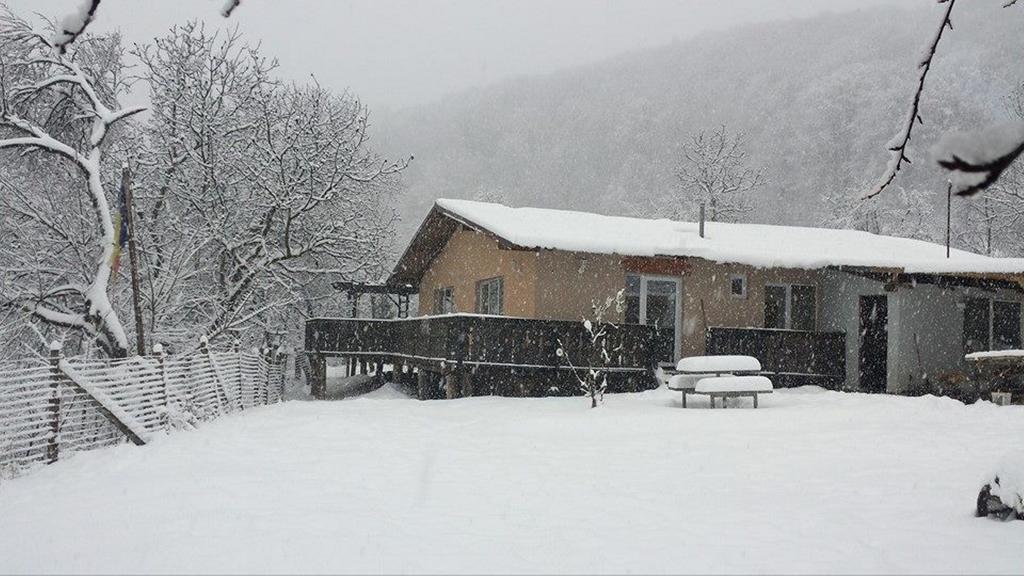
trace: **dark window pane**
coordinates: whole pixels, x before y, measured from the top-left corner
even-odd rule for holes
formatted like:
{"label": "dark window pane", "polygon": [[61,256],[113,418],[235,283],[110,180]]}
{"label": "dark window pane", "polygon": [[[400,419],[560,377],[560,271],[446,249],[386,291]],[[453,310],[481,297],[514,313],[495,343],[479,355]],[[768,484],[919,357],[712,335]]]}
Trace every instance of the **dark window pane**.
{"label": "dark window pane", "polygon": [[1021,304],[1014,302],[993,302],[993,349],[997,350],[1014,349],[1021,348]]}
{"label": "dark window pane", "polygon": [[764,324],[766,328],[786,328],[786,288],[783,286],[765,286],[765,320]]}
{"label": "dark window pane", "polygon": [[964,352],[969,353],[990,350],[989,335],[989,311],[990,301],[986,299],[968,299],[965,303],[964,311],[963,332]]}
{"label": "dark window pane", "polygon": [[624,321],[628,324],[640,324],[640,277],[635,275],[627,275],[625,286],[625,316]]}
{"label": "dark window pane", "polygon": [[649,280],[648,285],[646,324],[668,329],[674,329],[675,322],[676,296],[676,284],[672,282]]}
{"label": "dark window pane", "polygon": [[731,279],[731,294],[735,296],[745,296],[746,291],[745,284],[745,277],[738,276]]}
{"label": "dark window pane", "polygon": [[674,355],[675,341],[676,305],[678,286],[676,282],[672,281],[648,279],[646,284],[647,290],[645,324],[657,326],[657,359],[664,361],[675,361]]}
{"label": "dark window pane", "polygon": [[814,286],[805,286],[795,285],[791,287],[791,295],[792,299],[791,308],[791,328],[797,330],[814,331],[816,322],[816,291]]}

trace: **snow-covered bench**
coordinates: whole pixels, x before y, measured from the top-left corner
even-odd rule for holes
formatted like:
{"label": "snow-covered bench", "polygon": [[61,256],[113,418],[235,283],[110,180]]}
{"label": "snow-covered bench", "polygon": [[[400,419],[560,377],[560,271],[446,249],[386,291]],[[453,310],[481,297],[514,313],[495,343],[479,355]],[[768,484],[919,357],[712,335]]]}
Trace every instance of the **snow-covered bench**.
{"label": "snow-covered bench", "polygon": [[722,398],[722,408],[726,406],[725,399],[735,397],[752,397],[754,408],[758,408],[758,394],[769,394],[773,392],[772,382],[766,376],[747,375],[749,376],[718,376],[702,378],[695,383],[694,393],[710,396],[711,408],[715,407],[716,398]]}
{"label": "snow-covered bench", "polygon": [[749,356],[727,355],[717,356],[696,356],[683,358],[677,363],[675,373],[667,377],[666,385],[671,390],[682,392],[682,407],[686,408],[687,402],[686,397],[688,393],[695,393],[696,384],[701,380],[712,377],[754,375],[761,371],[761,364],[756,358]]}

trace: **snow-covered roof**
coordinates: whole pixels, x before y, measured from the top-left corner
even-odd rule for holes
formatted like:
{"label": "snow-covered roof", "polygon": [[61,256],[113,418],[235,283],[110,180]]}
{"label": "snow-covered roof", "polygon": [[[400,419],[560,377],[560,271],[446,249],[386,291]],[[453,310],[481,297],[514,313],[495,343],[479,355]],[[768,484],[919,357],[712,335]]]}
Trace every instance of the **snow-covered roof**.
{"label": "snow-covered roof", "polygon": [[554,209],[508,207],[500,204],[439,198],[435,205],[447,214],[473,227],[487,231],[515,246],[534,249],[549,249],[629,256],[683,256],[762,267],[817,269],[832,266],[842,266],[899,269],[909,273],[985,273],[1008,274],[1024,273],[1024,259],[996,258],[954,249],[947,260],[945,245],[911,239],[879,235],[860,231],[806,227],[706,222],[704,239],[700,237],[697,223],[655,219],[642,219]]}

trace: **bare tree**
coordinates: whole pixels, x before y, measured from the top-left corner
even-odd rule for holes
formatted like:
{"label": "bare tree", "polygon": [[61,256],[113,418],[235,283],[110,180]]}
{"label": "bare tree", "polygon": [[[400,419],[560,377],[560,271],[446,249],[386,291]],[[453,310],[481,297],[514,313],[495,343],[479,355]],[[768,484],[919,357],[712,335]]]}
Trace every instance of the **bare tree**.
{"label": "bare tree", "polygon": [[[117,310],[111,305],[111,263],[115,242],[114,224],[103,181],[104,162],[113,129],[144,108],[118,108],[116,100],[125,87],[122,72],[120,40],[114,35],[85,42],[73,53],[61,51],[46,37],[8,11],[0,15],[0,42],[3,46],[0,79],[3,100],[0,115],[0,150],[18,151],[4,159],[30,169],[19,176],[23,183],[41,177],[33,173],[43,166],[65,171],[58,173],[75,193],[63,195],[64,190],[45,190],[11,186],[10,178],[20,178],[16,172],[9,171],[4,206],[23,223],[29,222],[53,234],[76,259],[78,266],[48,268],[38,265],[48,261],[44,257],[34,263],[20,255],[23,267],[14,266],[16,287],[3,304],[21,308],[46,323],[84,332],[112,356],[127,355],[127,338]],[[63,202],[78,200],[69,211]],[[90,239],[90,248],[83,245],[84,238]]]}
{"label": "bare tree", "polygon": [[602,402],[607,386],[607,374],[601,367],[608,365],[611,361],[611,354],[618,351],[609,347],[609,334],[616,326],[606,319],[612,309],[621,314],[625,306],[624,290],[620,290],[615,296],[606,298],[604,302],[593,302],[591,318],[583,320],[583,327],[589,340],[585,358],[586,366],[576,366],[562,342],[558,342],[557,356],[565,360],[577,382],[579,391],[591,400],[591,408],[595,408]]}
{"label": "bare tree", "polygon": [[893,235],[930,241],[935,240],[936,232],[933,225],[934,210],[928,199],[927,195],[915,190],[908,190],[901,187],[897,193],[884,196],[865,199],[858,198],[855,193],[838,196],[827,196],[822,199],[830,212],[823,223],[824,227],[866,231],[876,234]]}
{"label": "bare tree", "polygon": [[[156,194],[148,200],[145,247],[154,323],[198,325],[212,338],[231,330],[284,318],[294,311],[306,311],[301,302],[331,289],[322,278],[360,278],[377,280],[393,238],[391,227],[395,218],[389,202],[397,186],[395,176],[406,164],[382,160],[368,149],[368,111],[351,95],[335,95],[317,85],[297,86],[281,83],[271,75],[276,63],[264,59],[255,47],[245,45],[237,34],[209,34],[194,22],[176,29],[150,47],[137,49],[155,108],[148,132],[150,164],[146,176]],[[159,311],[166,294],[177,294],[180,301]]]}
{"label": "bare tree", "polygon": [[[1024,151],[1024,120],[1016,122],[1001,123],[978,132],[961,134],[948,134],[936,145],[937,164],[949,171],[958,195],[967,196],[973,195],[992,186]],[[904,164],[911,163],[908,151],[915,126],[923,122],[920,106],[927,78],[945,31],[953,29],[952,16],[957,0],[937,0],[939,4],[945,4],[942,18],[919,63],[919,72],[915,90],[907,113],[897,133],[887,145],[891,157],[879,181],[866,196],[870,198],[879,194],[893,183]],[[1017,0],[1006,0],[1003,7],[1008,8],[1017,4]]]}
{"label": "bare tree", "polygon": [[[963,228],[958,235],[958,239],[971,248],[990,255],[1013,256],[1024,255],[1024,237],[1019,233],[1024,227],[1024,167],[1019,163],[1015,163],[1007,169],[996,183],[980,192],[975,201],[968,203],[963,220]],[[1022,83],[1006,98],[1006,107],[1012,116],[1024,122],[1024,83]]]}
{"label": "bare tree", "polygon": [[673,201],[674,213],[665,215],[678,219],[692,217],[695,208],[704,203],[707,207],[707,218],[712,221],[738,221],[752,210],[751,194],[765,183],[765,170],[761,167],[751,167],[745,147],[745,136],[741,133],[731,136],[724,125],[714,130],[700,130],[683,148],[683,159],[676,171],[679,186],[678,195]]}

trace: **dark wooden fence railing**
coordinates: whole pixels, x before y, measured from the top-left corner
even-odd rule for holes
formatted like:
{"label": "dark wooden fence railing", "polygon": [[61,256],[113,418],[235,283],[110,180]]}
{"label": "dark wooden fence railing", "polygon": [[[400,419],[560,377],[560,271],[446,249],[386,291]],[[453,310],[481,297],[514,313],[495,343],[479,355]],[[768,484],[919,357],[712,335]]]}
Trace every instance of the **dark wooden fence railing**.
{"label": "dark wooden fence railing", "polygon": [[[493,316],[455,314],[450,315],[391,320],[353,319],[311,319],[306,322],[305,352],[330,356],[397,356],[424,363],[452,362],[479,365],[540,368],[547,367],[565,367],[565,361],[556,354],[559,347],[563,348],[574,363],[580,364],[590,357],[589,337],[581,322],[529,319]],[[612,359],[607,369],[622,371],[643,371],[651,369],[655,363],[657,333],[654,327],[637,325],[618,325],[609,328],[608,348]]]}
{"label": "dark wooden fence railing", "polygon": [[751,328],[712,327],[707,330],[706,341],[706,353],[710,355],[725,354],[749,355],[758,358],[764,370],[775,374],[771,378],[777,387],[784,387],[814,384],[833,389],[844,388],[846,373],[846,334],[841,332],[820,332]]}

